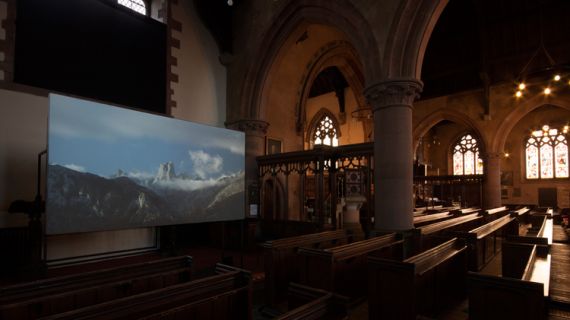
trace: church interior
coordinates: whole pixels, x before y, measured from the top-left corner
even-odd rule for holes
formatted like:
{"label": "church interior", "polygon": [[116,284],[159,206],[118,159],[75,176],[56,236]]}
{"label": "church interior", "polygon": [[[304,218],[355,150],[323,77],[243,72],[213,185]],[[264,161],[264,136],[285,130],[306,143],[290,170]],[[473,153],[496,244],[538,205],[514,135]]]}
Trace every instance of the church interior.
{"label": "church interior", "polygon": [[0,319],[570,319],[570,162],[570,2],[561,0],[225,0],[0,0]]}

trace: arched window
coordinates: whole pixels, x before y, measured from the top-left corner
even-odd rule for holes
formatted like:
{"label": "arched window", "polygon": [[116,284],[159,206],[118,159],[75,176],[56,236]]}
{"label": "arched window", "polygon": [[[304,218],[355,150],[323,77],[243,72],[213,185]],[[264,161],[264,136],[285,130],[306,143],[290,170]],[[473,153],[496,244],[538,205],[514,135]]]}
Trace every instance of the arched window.
{"label": "arched window", "polygon": [[316,124],[312,138],[313,145],[321,145],[338,146],[338,140],[337,129],[333,121],[330,116],[326,114],[322,116],[320,121]]}
{"label": "arched window", "polygon": [[479,148],[477,140],[470,134],[466,134],[459,139],[457,143],[453,147],[453,175],[462,175],[483,174],[483,162],[479,156]]}
{"label": "arched window", "polygon": [[566,137],[568,129],[567,125],[560,133],[558,129],[551,129],[548,125],[544,125],[541,130],[534,131],[526,141],[525,149],[526,157],[526,179],[533,179],[569,178],[568,152],[568,145]]}
{"label": "arched window", "polygon": [[144,1],[142,0],[117,0],[119,4],[120,4],[133,10],[141,14],[146,15],[147,13],[146,5]]}

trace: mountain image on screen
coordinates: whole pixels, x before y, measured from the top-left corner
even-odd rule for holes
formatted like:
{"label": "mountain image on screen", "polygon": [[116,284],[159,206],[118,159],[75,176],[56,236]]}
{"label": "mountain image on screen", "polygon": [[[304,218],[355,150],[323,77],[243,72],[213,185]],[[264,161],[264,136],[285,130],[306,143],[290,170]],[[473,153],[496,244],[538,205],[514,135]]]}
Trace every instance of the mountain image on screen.
{"label": "mountain image on screen", "polygon": [[214,221],[235,220],[244,218],[244,138],[242,133],[123,109],[56,95],[51,95],[50,100],[50,115],[48,153],[47,198],[46,205],[48,234],[58,234]]}

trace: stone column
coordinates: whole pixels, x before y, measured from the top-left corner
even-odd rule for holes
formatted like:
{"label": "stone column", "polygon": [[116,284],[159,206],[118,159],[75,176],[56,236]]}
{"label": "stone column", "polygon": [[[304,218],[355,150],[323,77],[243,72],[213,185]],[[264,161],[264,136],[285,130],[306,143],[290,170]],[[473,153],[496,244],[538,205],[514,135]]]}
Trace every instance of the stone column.
{"label": "stone column", "polygon": [[258,169],[256,159],[256,157],[264,154],[265,146],[265,138],[269,124],[266,121],[250,119],[248,120],[240,120],[225,124],[228,128],[245,132],[245,169],[246,191],[246,215],[248,214],[249,206],[251,202],[249,198],[250,194],[248,191],[253,187],[257,189],[257,195],[259,195],[259,186]]}
{"label": "stone column", "polygon": [[500,162],[501,160],[500,153],[489,153],[485,155],[484,160],[485,179],[483,183],[483,207],[486,209],[498,207],[502,206],[501,196],[500,173]]}
{"label": "stone column", "polygon": [[403,231],[413,229],[413,170],[412,105],[415,98],[419,96],[423,85],[418,79],[395,79],[375,84],[367,88],[364,93],[367,99],[374,109],[374,186],[375,220],[374,226],[376,230],[387,231]]}

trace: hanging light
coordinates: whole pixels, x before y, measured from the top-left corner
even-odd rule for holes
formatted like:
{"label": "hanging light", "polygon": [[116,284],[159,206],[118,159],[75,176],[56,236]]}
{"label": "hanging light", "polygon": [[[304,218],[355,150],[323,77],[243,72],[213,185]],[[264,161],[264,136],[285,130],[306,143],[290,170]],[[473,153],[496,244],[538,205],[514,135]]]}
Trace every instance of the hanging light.
{"label": "hanging light", "polygon": [[545,95],[548,95],[552,93],[552,91],[550,87],[546,87],[543,92]]}
{"label": "hanging light", "polygon": [[544,32],[542,22],[542,10],[539,10],[538,34],[539,38],[538,46],[529,59],[518,74],[515,82],[516,88],[514,96],[521,99],[524,90],[526,96],[533,92],[532,87],[546,83],[541,91],[546,96],[550,95],[554,92],[558,91],[558,87],[566,83],[570,85],[570,79],[568,78],[570,74],[570,64],[557,64],[546,47],[544,41]]}

